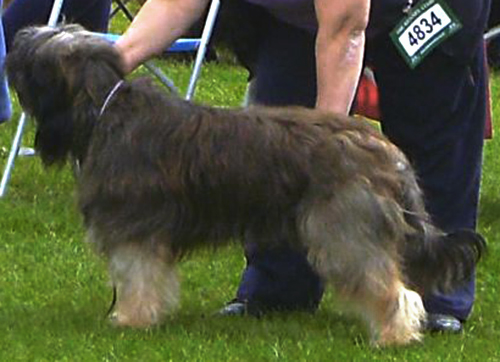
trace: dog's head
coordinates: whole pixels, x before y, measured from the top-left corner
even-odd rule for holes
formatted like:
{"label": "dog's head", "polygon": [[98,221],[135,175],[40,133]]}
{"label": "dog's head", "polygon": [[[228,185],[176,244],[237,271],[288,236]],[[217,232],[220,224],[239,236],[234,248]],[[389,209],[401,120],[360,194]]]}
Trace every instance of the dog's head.
{"label": "dog's head", "polygon": [[67,25],[60,27],[29,27],[19,31],[15,38],[13,46],[6,59],[6,69],[9,81],[18,94],[20,102],[25,111],[37,120],[37,131],[35,146],[40,153],[45,164],[63,161],[70,152],[75,140],[73,138],[82,136],[76,131],[86,131],[78,128],[88,128],[88,124],[82,124],[96,119],[99,110],[108,92],[124,75],[120,56],[111,44],[106,40],[85,30],[79,25]]}

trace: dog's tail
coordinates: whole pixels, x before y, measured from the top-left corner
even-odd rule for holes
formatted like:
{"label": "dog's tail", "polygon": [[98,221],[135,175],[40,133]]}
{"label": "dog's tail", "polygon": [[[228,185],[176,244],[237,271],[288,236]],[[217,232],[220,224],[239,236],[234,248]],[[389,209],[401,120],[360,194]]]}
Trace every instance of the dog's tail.
{"label": "dog's tail", "polygon": [[[426,210],[422,193],[411,167],[409,166],[401,170],[402,182],[401,206],[404,210],[404,220],[409,227],[401,250],[402,264],[407,284],[421,293],[435,291],[444,293],[451,292],[469,279],[473,274],[476,266],[487,249],[486,240],[478,233],[469,229],[460,229],[450,233],[446,233],[434,226]],[[404,160],[402,162],[409,163]]]}
{"label": "dog's tail", "polygon": [[432,230],[412,234],[407,237],[403,258],[403,262],[408,284],[421,292],[436,291],[444,293],[450,292],[460,286],[472,276],[477,264],[486,250],[486,241],[479,233],[468,229],[463,229],[447,234]]}

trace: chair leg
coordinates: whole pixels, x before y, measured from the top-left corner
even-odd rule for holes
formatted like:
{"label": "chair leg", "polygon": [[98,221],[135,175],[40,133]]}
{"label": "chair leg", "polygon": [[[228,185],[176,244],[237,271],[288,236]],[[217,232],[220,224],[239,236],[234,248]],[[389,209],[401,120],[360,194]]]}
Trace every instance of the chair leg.
{"label": "chair leg", "polygon": [[54,0],[54,1],[49,18],[47,25],[50,26],[55,26],[57,23],[57,21],[61,12],[62,7],[64,3],[64,0]]}
{"label": "chair leg", "polygon": [[484,35],[484,40],[487,41],[492,40],[492,39],[497,37],[500,36],[500,25],[497,26],[491,29],[486,33]]}
{"label": "chair leg", "polygon": [[198,78],[201,71],[201,66],[206,54],[207,49],[208,45],[215,23],[220,5],[220,0],[212,0],[207,17],[203,30],[201,37],[200,46],[197,52],[195,62],[185,98],[187,100],[191,100],[194,94],[195,89]]}
{"label": "chair leg", "polygon": [[153,61],[146,61],[143,65],[171,92],[177,95],[179,95],[179,91],[178,89],[170,79],[164,74],[162,70],[155,66],[152,62]]}
{"label": "chair leg", "polygon": [[6,193],[7,187],[14,165],[15,159],[18,153],[22,139],[26,122],[26,114],[23,112],[20,117],[16,133],[12,143],[11,149],[8,158],[1,181],[0,186],[0,198],[4,197]]}
{"label": "chair leg", "polygon": [[118,0],[114,0],[114,1],[116,4],[116,6],[112,11],[110,15],[110,19],[114,17],[119,11],[122,11],[128,19],[130,21],[132,21],[134,17],[131,12],[130,12],[126,6],[124,1]]}

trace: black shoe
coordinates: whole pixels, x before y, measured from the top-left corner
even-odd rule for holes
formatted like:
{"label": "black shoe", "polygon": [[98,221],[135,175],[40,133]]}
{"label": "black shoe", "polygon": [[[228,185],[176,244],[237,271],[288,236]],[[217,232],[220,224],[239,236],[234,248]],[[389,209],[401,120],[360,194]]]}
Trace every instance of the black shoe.
{"label": "black shoe", "polygon": [[245,300],[233,299],[216,313],[217,315],[224,316],[244,316],[248,315],[256,317],[261,317],[263,313],[261,309]]}
{"label": "black shoe", "polygon": [[450,315],[429,313],[426,320],[425,325],[425,331],[433,333],[439,332],[450,333],[460,333],[463,331],[463,327],[462,323],[459,319],[455,317]]}
{"label": "black shoe", "polygon": [[242,316],[247,314],[247,303],[244,301],[239,301],[236,299],[234,299],[227,304],[221,309],[217,312],[218,315],[229,316]]}

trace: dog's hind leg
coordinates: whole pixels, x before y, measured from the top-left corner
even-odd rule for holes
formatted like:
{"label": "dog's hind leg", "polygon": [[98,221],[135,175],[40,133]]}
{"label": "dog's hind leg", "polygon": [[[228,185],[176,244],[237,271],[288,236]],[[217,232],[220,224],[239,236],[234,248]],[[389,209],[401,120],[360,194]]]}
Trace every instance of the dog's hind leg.
{"label": "dog's hind leg", "polygon": [[111,317],[112,322],[118,326],[147,327],[159,324],[165,315],[174,309],[178,302],[179,284],[175,270],[174,259],[166,246],[160,243],[129,243],[116,244],[109,252],[109,265],[111,278],[116,290],[116,304]]}
{"label": "dog's hind leg", "polygon": [[366,318],[371,328],[373,342],[378,345],[406,344],[412,341],[421,339],[421,322],[426,319],[422,301],[418,294],[406,288],[402,280],[397,251],[397,238],[404,237],[386,217],[400,217],[390,214],[394,211],[390,199],[385,206],[385,201],[364,188],[354,186],[342,191],[339,197],[326,200],[322,198],[315,198],[302,208],[299,223],[299,236],[308,249],[309,260],[327,285],[333,286],[340,300],[346,303],[349,308]]}

